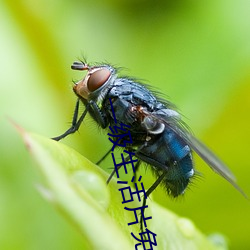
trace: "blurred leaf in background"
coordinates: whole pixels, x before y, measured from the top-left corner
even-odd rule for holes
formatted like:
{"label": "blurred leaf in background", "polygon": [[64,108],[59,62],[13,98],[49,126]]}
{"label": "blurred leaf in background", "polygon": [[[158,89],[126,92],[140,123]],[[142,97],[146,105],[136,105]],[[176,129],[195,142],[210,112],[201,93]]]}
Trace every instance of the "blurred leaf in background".
{"label": "blurred leaf in background", "polygon": [[[187,122],[195,134],[200,138],[230,166],[246,193],[250,195],[249,178],[249,162],[248,158],[250,135],[249,126],[250,94],[250,2],[246,0],[233,1],[229,0],[196,2],[192,0],[166,1],[153,2],[144,0],[131,1],[57,1],[40,0],[35,2],[29,1],[0,1],[0,63],[1,67],[0,84],[0,137],[1,162],[0,167],[0,249],[70,249],[82,246],[82,238],[55,210],[40,197],[33,185],[39,181],[39,176],[35,171],[20,139],[6,118],[10,117],[27,129],[49,137],[56,136],[66,130],[72,117],[75,99],[71,89],[72,85],[71,81],[82,77],[81,72],[70,71],[70,64],[83,54],[87,56],[89,62],[98,61],[107,61],[118,66],[125,66],[124,74],[142,78],[166,95],[179,107]],[[159,203],[171,209],[182,216],[191,218],[204,233],[221,232],[229,238],[231,249],[250,249],[249,234],[250,204],[229,185],[202,163],[199,159],[195,159],[198,171],[202,172],[204,177],[196,181],[183,198],[176,201],[169,199],[160,187],[153,196]],[[96,163],[109,147],[107,138],[89,118],[85,120],[79,132],[62,141]],[[108,171],[111,163],[107,160],[101,166]],[[148,170],[148,186],[153,180]]]}

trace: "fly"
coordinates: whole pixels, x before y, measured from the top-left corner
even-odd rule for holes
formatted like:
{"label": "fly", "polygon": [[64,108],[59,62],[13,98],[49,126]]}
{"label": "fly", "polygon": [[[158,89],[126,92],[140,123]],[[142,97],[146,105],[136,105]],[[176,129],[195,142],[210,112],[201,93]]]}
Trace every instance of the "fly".
{"label": "fly", "polygon": [[[192,151],[196,152],[211,168],[229,182],[240,192],[246,197],[244,193],[236,183],[236,179],[232,173],[220,159],[202,143],[190,133],[181,119],[180,114],[175,110],[175,106],[168,101],[158,98],[156,94],[149,90],[147,86],[135,81],[134,79],[126,77],[119,77],[115,68],[107,64],[91,66],[84,62],[74,62],[71,67],[74,70],[78,70],[87,71],[86,76],[74,85],[73,90],[78,98],[76,104],[71,127],[63,134],[52,139],[58,141],[78,130],[87,113],[91,115],[95,122],[100,125],[102,129],[106,129],[110,126],[116,125],[112,113],[110,101],[111,99],[117,122],[129,125],[133,143],[125,149],[135,153],[135,157],[139,160],[137,167],[143,162],[149,164],[158,178],[146,193],[148,197],[161,182],[170,196],[175,197],[183,194],[195,173],[192,155]],[[78,118],[80,102],[86,107],[84,111]],[[101,160],[102,160],[108,155],[109,151]]]}

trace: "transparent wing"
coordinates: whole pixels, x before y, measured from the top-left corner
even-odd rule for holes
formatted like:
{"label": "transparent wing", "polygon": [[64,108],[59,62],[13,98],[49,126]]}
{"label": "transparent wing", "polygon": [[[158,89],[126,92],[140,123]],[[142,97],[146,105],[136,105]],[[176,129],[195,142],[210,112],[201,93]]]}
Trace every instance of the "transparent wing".
{"label": "transparent wing", "polygon": [[201,142],[191,134],[183,127],[177,124],[176,122],[174,126],[170,122],[170,128],[176,133],[197,153],[212,169],[213,170],[220,175],[235,187],[241,194],[247,198],[248,198],[241,188],[237,185],[235,176],[233,174],[227,166],[209,149]]}

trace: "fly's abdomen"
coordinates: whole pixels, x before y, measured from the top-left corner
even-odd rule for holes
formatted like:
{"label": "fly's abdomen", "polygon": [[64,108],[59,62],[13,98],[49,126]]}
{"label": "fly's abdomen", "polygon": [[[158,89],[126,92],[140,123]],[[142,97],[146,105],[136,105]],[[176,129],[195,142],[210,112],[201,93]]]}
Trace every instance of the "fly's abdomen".
{"label": "fly's abdomen", "polygon": [[165,129],[163,133],[154,137],[142,148],[138,151],[137,157],[146,162],[152,165],[155,173],[159,176],[165,173],[165,176],[163,180],[163,183],[166,188],[167,192],[171,195],[175,197],[183,193],[189,183],[190,179],[194,174],[192,157],[190,147],[186,145],[184,141],[179,138],[172,130]]}
{"label": "fly's abdomen", "polygon": [[194,174],[192,157],[190,147],[173,132],[166,129],[164,133],[165,140],[167,141],[168,152],[170,155],[170,160],[168,164],[168,168],[166,176],[164,183],[169,194],[175,197],[181,194],[183,194],[189,183],[191,178]]}
{"label": "fly's abdomen", "polygon": [[170,165],[170,166],[166,175],[166,177],[163,181],[163,183],[167,191],[171,196],[176,197],[184,193],[185,190],[190,182],[190,178],[192,177],[194,173],[193,166],[192,157],[190,153],[187,155],[182,159],[178,162],[174,162],[174,164]]}

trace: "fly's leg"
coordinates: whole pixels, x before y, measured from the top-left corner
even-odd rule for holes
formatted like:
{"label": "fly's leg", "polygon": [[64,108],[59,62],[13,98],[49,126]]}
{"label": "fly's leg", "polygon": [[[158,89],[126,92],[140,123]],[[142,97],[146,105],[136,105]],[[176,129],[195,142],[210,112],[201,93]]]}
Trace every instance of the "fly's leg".
{"label": "fly's leg", "polygon": [[78,121],[77,118],[78,120],[79,104],[79,98],[76,103],[71,127],[64,133],[62,135],[52,138],[54,140],[58,141],[64,138],[70,134],[75,133],[79,128],[88,111],[89,107],[88,105],[80,117]]}
{"label": "fly's leg", "polygon": [[143,216],[141,215],[144,214],[145,208],[144,206],[146,206],[146,200],[148,196],[149,198],[149,196],[158,186],[162,181],[166,175],[167,173],[167,171],[164,171],[157,179],[152,185],[146,192],[146,194],[147,195],[143,196],[143,200],[142,205],[144,207],[142,211],[142,213],[140,216],[140,231],[143,232],[143,218],[142,220]]}
{"label": "fly's leg", "polygon": [[[121,165],[117,167],[117,169],[114,168],[114,169],[110,175],[106,183],[107,183],[107,186],[111,180],[116,172],[116,170],[119,171],[119,169],[124,165]],[[126,157],[125,160],[126,161],[130,158]]]}
{"label": "fly's leg", "polygon": [[[114,169],[111,173],[106,183],[107,183],[107,186],[111,180],[116,172],[116,169]],[[119,170],[122,166],[123,165],[117,167],[117,171],[119,171]]]}
{"label": "fly's leg", "polygon": [[103,129],[107,127],[108,123],[107,122],[106,116],[102,113],[96,102],[95,102],[92,100],[90,100],[89,103],[88,103],[98,124],[101,125],[101,126]]}
{"label": "fly's leg", "polygon": [[[134,178],[135,179],[133,180],[137,180],[137,174],[139,167],[141,163],[141,162],[142,161],[138,160],[135,166]],[[134,184],[134,188],[136,189],[135,183],[137,182],[135,181]]]}
{"label": "fly's leg", "polygon": [[144,196],[143,194],[142,208],[142,212],[140,216],[140,231],[143,232],[143,218],[145,210],[146,202],[146,200],[149,196],[158,186],[162,181],[166,175],[168,171],[168,167],[167,167],[159,162],[155,161],[154,159],[150,159],[149,157],[142,153],[145,146],[147,146],[147,142],[146,142],[138,148],[135,152],[136,157],[154,166],[155,166],[159,167],[162,171],[162,173],[152,185],[146,192]]}
{"label": "fly's leg", "polygon": [[106,160],[106,158],[111,152],[113,147],[106,153],[105,154],[97,163],[96,161],[96,165],[99,165],[105,158]]}
{"label": "fly's leg", "polygon": [[[135,166],[134,177],[135,180],[136,178],[136,172],[138,171],[139,165],[142,163],[140,162],[142,161],[138,160]],[[116,169],[114,169],[111,173],[106,183],[109,184],[109,183],[113,177],[116,172]],[[117,167],[117,171],[119,171],[119,169],[124,165],[121,165]],[[125,160],[126,161],[130,158],[128,157],[126,157]],[[110,149],[109,153],[111,151]],[[106,158],[106,155],[105,156]]]}

